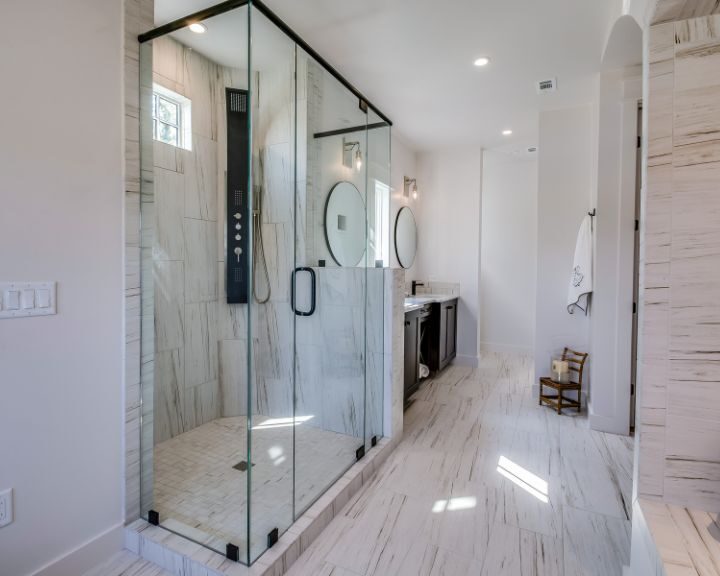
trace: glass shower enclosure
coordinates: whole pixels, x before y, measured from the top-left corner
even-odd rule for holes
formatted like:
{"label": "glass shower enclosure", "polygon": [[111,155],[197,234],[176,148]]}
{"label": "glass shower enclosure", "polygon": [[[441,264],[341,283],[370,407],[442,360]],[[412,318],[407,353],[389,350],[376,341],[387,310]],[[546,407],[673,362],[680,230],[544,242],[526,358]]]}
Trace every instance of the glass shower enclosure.
{"label": "glass shower enclosure", "polygon": [[231,0],[141,34],[141,337],[141,510],[145,519],[241,562],[251,564],[382,436],[384,375],[384,269],[389,263],[390,155],[390,121],[260,2]]}

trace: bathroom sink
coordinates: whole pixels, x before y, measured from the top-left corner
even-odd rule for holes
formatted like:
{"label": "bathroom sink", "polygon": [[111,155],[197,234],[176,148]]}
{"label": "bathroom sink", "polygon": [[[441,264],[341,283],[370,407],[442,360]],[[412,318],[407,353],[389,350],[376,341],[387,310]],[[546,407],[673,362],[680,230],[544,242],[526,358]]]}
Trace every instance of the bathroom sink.
{"label": "bathroom sink", "polygon": [[427,304],[434,301],[433,297],[425,296],[411,296],[405,298],[404,303],[404,310],[406,313],[422,308]]}
{"label": "bathroom sink", "polygon": [[435,298],[428,296],[414,296],[410,297],[405,297],[405,305],[422,305],[429,302],[434,302]]}

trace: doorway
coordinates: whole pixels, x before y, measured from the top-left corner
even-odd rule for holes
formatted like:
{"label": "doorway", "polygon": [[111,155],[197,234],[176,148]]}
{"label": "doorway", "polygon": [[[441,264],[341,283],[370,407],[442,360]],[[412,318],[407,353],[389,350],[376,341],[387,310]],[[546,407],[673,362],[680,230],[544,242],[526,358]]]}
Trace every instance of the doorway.
{"label": "doorway", "polygon": [[631,434],[634,433],[635,425],[637,378],[638,328],[639,292],[640,256],[640,227],[641,205],[642,175],[642,102],[639,102],[637,112],[637,139],[635,185],[635,215],[634,238],[633,285],[633,307],[631,353],[631,365],[630,430]]}

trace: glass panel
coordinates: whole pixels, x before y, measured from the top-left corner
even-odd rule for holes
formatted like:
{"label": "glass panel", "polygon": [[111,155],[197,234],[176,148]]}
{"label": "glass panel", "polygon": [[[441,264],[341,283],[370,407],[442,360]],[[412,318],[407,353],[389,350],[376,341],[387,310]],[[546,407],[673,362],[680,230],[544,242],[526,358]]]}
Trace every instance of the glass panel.
{"label": "glass panel", "polygon": [[[306,427],[305,414],[294,419],[293,400],[295,318],[291,306],[291,276],[294,267],[295,237],[295,43],[254,7],[251,12],[252,45],[251,90],[252,122],[252,170],[253,180],[251,204],[251,285],[247,295],[251,312],[250,355],[253,361],[250,381],[254,386],[251,417],[252,439],[251,452],[253,465],[251,474],[250,560],[254,560],[267,549],[268,535],[275,530],[281,536],[293,522],[293,494],[294,438],[297,428]],[[308,273],[298,273],[298,282],[309,284]]]}
{"label": "glass panel", "polygon": [[160,97],[158,99],[157,114],[158,118],[164,122],[177,126],[179,123],[179,116],[178,105],[164,98]]}
{"label": "glass panel", "polygon": [[[248,459],[247,304],[229,302],[225,281],[227,197],[226,180],[228,166],[248,157],[247,128],[240,130],[246,147],[229,147],[225,88],[248,90],[248,8],[243,7],[204,21],[209,33],[201,35],[182,29],[141,46],[142,366],[141,513],[150,520],[156,512],[161,526],[224,554],[228,543],[238,547],[240,561],[247,562]],[[193,118],[190,132],[186,136],[193,150],[171,146],[161,141],[179,144],[178,122],[179,106],[159,96],[153,105],[152,80],[192,101]],[[153,107],[162,120],[156,122],[158,140],[153,141]]]}
{"label": "glass panel", "polygon": [[[250,563],[266,550],[270,534],[279,536],[372,445],[372,438],[382,436],[384,269],[389,263],[390,129],[373,113],[364,113],[357,98],[259,11],[245,6],[205,21],[207,34],[193,34],[184,28],[141,46],[141,296],[142,300],[141,389],[141,509],[143,517],[225,555],[228,543],[236,547],[241,562]],[[183,106],[153,93],[153,81],[178,94]],[[192,104],[191,126],[180,116]]]}
{"label": "glass panel", "polygon": [[368,229],[366,258],[365,263],[367,276],[366,328],[366,449],[372,448],[373,438],[378,439],[383,436],[384,354],[384,268],[389,267],[390,253],[390,134],[390,126],[370,108],[368,114],[367,137],[367,223]]}
{"label": "glass panel", "polygon": [[[315,306],[312,315],[296,315],[295,411],[297,420],[304,419],[295,428],[295,517],[306,509],[356,461],[356,451],[363,446],[365,422],[365,275],[364,256],[366,243],[365,192],[366,115],[359,107],[359,100],[310,56],[298,48],[297,82],[298,86],[298,127],[296,266],[309,268],[315,276]],[[296,275],[297,309],[303,311],[311,311],[310,272]],[[332,247],[332,240],[347,246],[347,236],[353,234],[348,260]],[[339,134],[327,134],[340,129],[344,132]],[[359,229],[359,247],[355,235]]]}
{"label": "glass panel", "polygon": [[158,122],[158,139],[162,142],[176,146],[178,146],[178,132],[177,128],[164,123],[165,122]]}

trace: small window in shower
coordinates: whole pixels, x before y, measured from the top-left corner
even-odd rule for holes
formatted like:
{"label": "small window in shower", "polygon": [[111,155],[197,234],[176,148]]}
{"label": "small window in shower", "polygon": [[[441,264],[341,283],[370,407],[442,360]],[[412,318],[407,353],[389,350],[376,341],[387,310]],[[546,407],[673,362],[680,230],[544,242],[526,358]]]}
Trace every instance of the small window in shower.
{"label": "small window in shower", "polygon": [[154,84],[152,102],[153,130],[153,138],[158,141],[188,150],[192,150],[191,121],[191,101],[187,98],[158,84]]}

